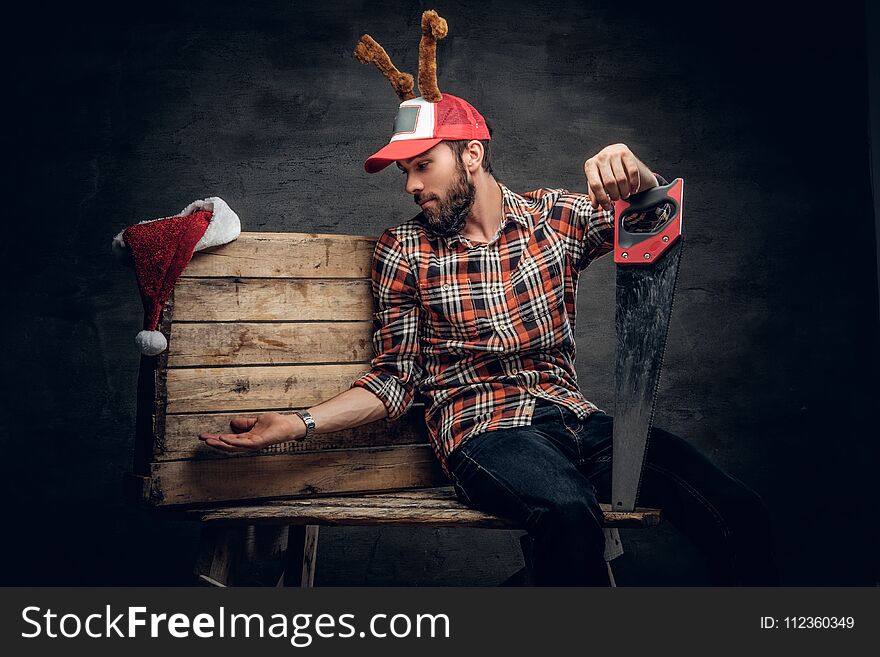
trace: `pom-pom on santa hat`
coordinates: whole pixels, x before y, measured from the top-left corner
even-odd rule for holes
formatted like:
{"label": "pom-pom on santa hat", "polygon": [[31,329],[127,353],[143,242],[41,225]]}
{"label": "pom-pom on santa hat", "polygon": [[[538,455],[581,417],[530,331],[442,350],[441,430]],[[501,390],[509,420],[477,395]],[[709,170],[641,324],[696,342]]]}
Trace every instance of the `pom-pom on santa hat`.
{"label": "pom-pom on santa hat", "polygon": [[121,231],[113,238],[112,247],[114,254],[126,263],[134,267],[144,309],[144,329],[137,334],[136,341],[142,353],[151,356],[159,354],[167,348],[167,339],[157,328],[162,308],[173,291],[176,281],[191,259],[194,252],[233,241],[241,232],[240,219],[220,197],[210,197],[192,202],[175,216],[142,221]]}
{"label": "pom-pom on santa hat", "polygon": [[430,149],[443,140],[490,140],[491,136],[483,116],[467,101],[447,93],[441,94],[437,82],[436,45],[438,40],[447,37],[448,23],[433,10],[423,12],[421,23],[422,35],[419,46],[419,61],[418,84],[422,96],[416,98],[413,92],[413,76],[397,69],[384,49],[368,34],[363,35],[353,52],[359,61],[366,64],[373,63],[388,79],[401,101],[389,143],[365,161],[365,170],[370,173],[378,172],[396,160],[412,158]]}

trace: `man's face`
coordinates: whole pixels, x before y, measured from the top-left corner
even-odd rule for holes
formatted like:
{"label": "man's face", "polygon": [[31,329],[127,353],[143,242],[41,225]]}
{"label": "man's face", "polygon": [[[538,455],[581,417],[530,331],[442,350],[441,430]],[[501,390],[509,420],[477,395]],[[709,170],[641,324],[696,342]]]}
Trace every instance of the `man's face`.
{"label": "man's face", "polygon": [[458,233],[463,229],[474,202],[476,190],[469,173],[460,159],[447,144],[441,142],[426,152],[408,160],[397,160],[397,166],[406,177],[405,189],[422,209],[421,217],[427,231],[435,235],[450,236]]}

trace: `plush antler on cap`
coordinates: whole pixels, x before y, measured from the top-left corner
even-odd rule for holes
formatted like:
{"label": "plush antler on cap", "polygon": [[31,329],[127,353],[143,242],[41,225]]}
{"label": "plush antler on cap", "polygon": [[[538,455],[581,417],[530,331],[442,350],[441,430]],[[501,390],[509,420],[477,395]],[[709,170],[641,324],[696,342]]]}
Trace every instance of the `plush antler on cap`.
{"label": "plush antler on cap", "polygon": [[354,53],[358,60],[363,64],[374,63],[390,82],[401,101],[415,98],[413,91],[414,83],[413,76],[400,71],[394,66],[385,50],[368,34],[364,34],[357,43]]}
{"label": "plush antler on cap", "polygon": [[448,28],[446,20],[439,16],[435,10],[428,10],[423,13],[421,22],[422,34],[419,47],[419,61],[418,84],[422,96],[429,102],[438,102],[443,99],[437,84],[436,44],[438,40],[447,37]]}

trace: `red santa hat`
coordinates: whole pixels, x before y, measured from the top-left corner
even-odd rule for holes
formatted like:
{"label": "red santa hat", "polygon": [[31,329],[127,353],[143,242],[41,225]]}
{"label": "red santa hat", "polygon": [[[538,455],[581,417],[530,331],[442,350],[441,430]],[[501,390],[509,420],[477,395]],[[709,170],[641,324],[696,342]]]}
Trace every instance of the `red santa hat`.
{"label": "red santa hat", "polygon": [[112,247],[114,254],[125,263],[134,267],[144,309],[144,329],[137,334],[136,342],[144,355],[156,355],[167,349],[167,338],[157,329],[163,305],[171,295],[177,280],[191,259],[194,252],[233,241],[241,232],[240,220],[236,213],[218,196],[192,202],[175,216],[142,221],[121,231],[113,238]]}

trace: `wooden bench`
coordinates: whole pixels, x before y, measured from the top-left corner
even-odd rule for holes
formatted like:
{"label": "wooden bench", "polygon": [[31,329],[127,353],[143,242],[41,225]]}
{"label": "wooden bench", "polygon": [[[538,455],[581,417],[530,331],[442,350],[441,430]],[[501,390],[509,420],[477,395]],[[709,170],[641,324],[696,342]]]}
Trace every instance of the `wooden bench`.
{"label": "wooden bench", "polygon": [[[283,443],[256,453],[226,454],[204,445],[197,437],[202,431],[228,432],[231,417],[273,410],[284,413],[313,406],[349,388],[351,382],[371,368],[374,305],[369,272],[376,237],[303,233],[243,233],[234,242],[196,253],[164,308],[160,327],[170,346],[160,356],[142,357],[139,372],[134,467],[126,482],[127,496],[171,517],[201,521],[202,541],[196,571],[198,583],[226,586],[235,583],[237,564],[280,552],[285,566],[278,585],[312,586],[319,526],[323,525],[401,525],[522,529],[505,519],[476,511],[459,503],[428,442],[423,418],[424,400],[417,398],[411,410],[397,421],[382,420],[348,430],[315,436],[312,441]],[[639,509],[631,513],[613,513],[604,505],[606,527],[650,527],[661,522],[658,509]],[[523,537],[524,558],[530,564],[528,536]]]}

